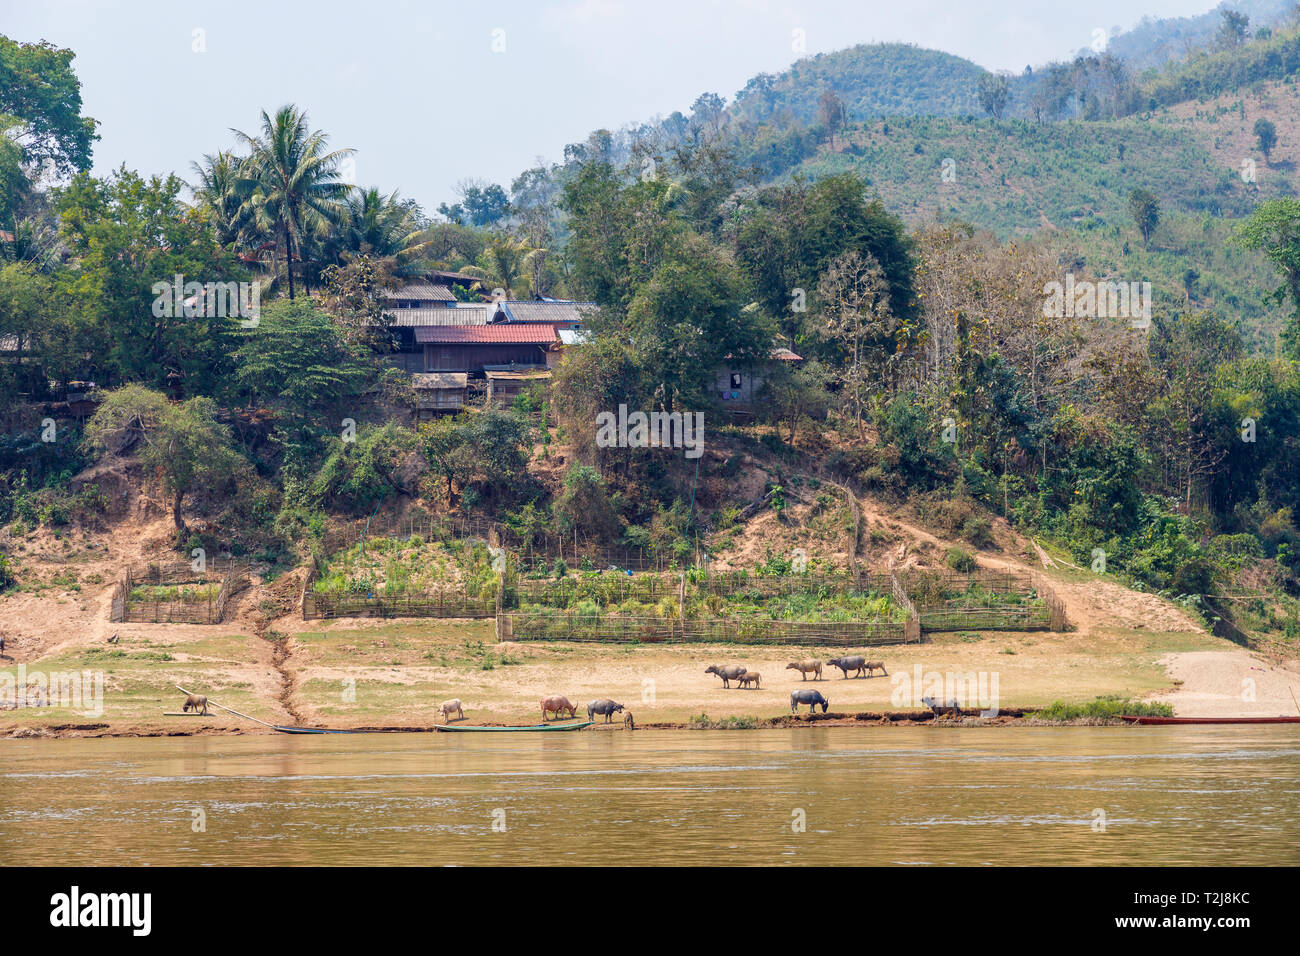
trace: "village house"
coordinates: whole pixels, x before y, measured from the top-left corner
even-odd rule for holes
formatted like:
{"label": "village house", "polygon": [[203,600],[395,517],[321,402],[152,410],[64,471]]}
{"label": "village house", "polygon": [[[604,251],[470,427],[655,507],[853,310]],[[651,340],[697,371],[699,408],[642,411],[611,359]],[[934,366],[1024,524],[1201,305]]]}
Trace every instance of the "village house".
{"label": "village house", "polygon": [[472,379],[484,379],[486,370],[546,369],[555,359],[547,354],[560,343],[559,331],[571,332],[582,327],[583,311],[591,304],[557,300],[503,300],[492,302],[460,302],[447,285],[419,279],[387,293],[386,317],[397,341],[397,350],[389,358],[395,366],[411,373],[464,372]]}
{"label": "village house", "polygon": [[715,371],[715,393],[727,413],[735,418],[753,418],[764,383],[769,379],[776,363],[799,363],[803,358],[788,348],[774,347],[767,361],[752,365],[743,365],[726,361]]}
{"label": "village house", "polygon": [[471,394],[486,392],[487,401],[499,407],[507,407],[524,388],[546,384],[564,346],[580,341],[586,312],[593,304],[551,299],[469,302],[458,299],[451,285],[475,290],[480,280],[459,274],[434,272],[387,292],[385,314],[397,348],[388,358],[394,366],[412,374],[417,419],[460,410]]}

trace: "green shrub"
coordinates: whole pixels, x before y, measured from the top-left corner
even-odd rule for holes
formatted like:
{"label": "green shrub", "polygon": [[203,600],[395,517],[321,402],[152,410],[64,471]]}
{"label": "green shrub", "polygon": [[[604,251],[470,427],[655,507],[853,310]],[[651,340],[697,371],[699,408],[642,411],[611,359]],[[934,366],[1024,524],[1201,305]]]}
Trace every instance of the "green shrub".
{"label": "green shrub", "polygon": [[951,569],[963,573],[973,573],[977,567],[976,559],[971,553],[960,547],[953,547],[948,550],[946,557],[946,563]]}

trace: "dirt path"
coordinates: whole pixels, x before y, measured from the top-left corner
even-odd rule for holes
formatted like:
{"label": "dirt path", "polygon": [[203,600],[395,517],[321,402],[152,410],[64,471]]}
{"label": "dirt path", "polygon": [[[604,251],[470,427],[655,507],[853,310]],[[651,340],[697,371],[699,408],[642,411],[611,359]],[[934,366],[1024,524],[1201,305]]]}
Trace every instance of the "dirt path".
{"label": "dirt path", "polygon": [[[1189,613],[1157,595],[1134,591],[1102,577],[1080,581],[1052,576],[1052,587],[1065,605],[1067,620],[1072,630],[1082,635],[1090,634],[1095,627],[1116,627],[1166,633],[1197,633],[1205,630]],[[1033,544],[1016,533],[1003,522],[998,522],[998,536],[1004,549],[1001,555],[978,551],[976,557],[981,567],[1027,574],[1042,570],[1030,563],[1010,556],[1016,549],[1029,555]],[[862,499],[862,511],[868,520],[895,532],[901,531],[915,539],[945,551],[959,542],[947,541],[899,517],[871,499]],[[906,554],[900,559],[906,567]]]}

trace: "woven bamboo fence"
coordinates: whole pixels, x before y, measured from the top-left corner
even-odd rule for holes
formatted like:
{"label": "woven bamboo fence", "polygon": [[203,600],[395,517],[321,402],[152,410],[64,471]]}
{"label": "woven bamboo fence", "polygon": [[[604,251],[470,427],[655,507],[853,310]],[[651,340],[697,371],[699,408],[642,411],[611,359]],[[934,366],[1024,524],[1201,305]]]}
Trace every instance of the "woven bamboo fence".
{"label": "woven bamboo fence", "polygon": [[711,618],[685,621],[637,616],[569,613],[531,614],[503,612],[496,617],[497,640],[502,641],[556,641],[634,643],[722,643],[849,647],[896,644],[919,641],[919,633],[911,636],[907,624],[883,621],[819,623],[737,618]]}

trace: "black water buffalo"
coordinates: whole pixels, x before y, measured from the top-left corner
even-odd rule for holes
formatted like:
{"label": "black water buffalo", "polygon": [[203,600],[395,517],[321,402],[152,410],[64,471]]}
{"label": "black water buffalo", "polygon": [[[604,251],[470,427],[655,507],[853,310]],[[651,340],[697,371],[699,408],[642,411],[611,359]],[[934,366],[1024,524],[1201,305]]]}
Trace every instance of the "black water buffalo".
{"label": "black water buffalo", "polygon": [[724,688],[730,688],[730,680],[737,680],[748,671],[746,668],[738,665],[728,665],[724,666],[712,665],[705,670],[705,674],[715,674],[721,678],[723,683]]}
{"label": "black water buffalo", "polygon": [[854,676],[864,676],[867,668],[866,658],[862,656],[848,656],[831,659],[826,663],[830,666],[836,667],[842,670],[844,679],[847,679],[850,671],[855,671]]}
{"label": "black water buffalo", "polygon": [[935,716],[937,716],[948,713],[955,717],[960,716],[960,709],[957,700],[953,698],[946,699],[942,701],[937,700],[932,697],[926,696],[921,698],[921,704],[930,709]]}
{"label": "black water buffalo", "polygon": [[830,703],[819,691],[807,689],[793,691],[790,698],[792,712],[797,713],[798,705],[805,704],[809,706],[811,714],[817,705],[822,706],[822,712],[826,713]]}
{"label": "black water buffalo", "polygon": [[610,699],[598,699],[590,702],[587,707],[588,717],[589,720],[593,719],[595,715],[604,715],[606,723],[612,723],[612,715],[616,712],[622,712],[625,705],[617,703]]}

